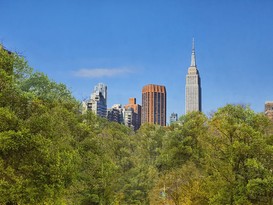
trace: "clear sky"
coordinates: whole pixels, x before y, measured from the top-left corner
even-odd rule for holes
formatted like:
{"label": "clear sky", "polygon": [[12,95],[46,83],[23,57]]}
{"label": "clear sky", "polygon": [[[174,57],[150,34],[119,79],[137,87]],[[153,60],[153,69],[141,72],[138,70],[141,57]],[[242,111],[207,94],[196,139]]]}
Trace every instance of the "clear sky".
{"label": "clear sky", "polygon": [[141,104],[141,91],[143,86],[147,84],[157,84],[166,86],[167,94],[167,119],[172,112],[184,115],[185,99],[185,78],[190,62],[192,37],[195,38],[196,57],[198,69],[200,73],[202,84],[203,112],[207,114],[228,103],[239,103],[248,104],[257,112],[263,112],[265,101],[273,100],[273,0],[73,0],[0,0],[1,25],[0,30],[0,41],[7,49],[21,53],[35,70],[41,71],[48,75],[50,79],[66,84],[72,91],[74,96],[80,100],[88,97],[97,83],[101,82],[108,85],[108,107],[118,103],[125,105],[130,97],[137,97],[137,102]]}

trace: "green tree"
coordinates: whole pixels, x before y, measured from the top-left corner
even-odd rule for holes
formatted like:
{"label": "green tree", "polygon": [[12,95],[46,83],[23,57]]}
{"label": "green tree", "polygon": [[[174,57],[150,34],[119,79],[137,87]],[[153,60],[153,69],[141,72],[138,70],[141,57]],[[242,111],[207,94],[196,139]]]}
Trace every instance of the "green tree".
{"label": "green tree", "polygon": [[[0,49],[0,72],[1,76],[0,89],[0,118],[1,122],[0,131],[0,186],[1,204],[38,204],[43,203],[56,204],[61,203],[63,191],[68,187],[72,180],[75,166],[75,160],[77,153],[72,146],[73,139],[70,126],[76,117],[75,111],[72,107],[68,108],[65,104],[60,102],[54,103],[48,103],[40,96],[27,90],[22,90],[22,85],[29,80],[30,76],[35,76],[23,58],[15,54]],[[65,102],[76,106],[76,102],[72,100]],[[56,97],[62,93],[52,89]]]}
{"label": "green tree", "polygon": [[166,204],[173,205],[190,205],[194,204],[203,205],[207,204],[207,200],[206,193],[204,190],[203,186],[205,186],[204,180],[204,176],[200,168],[196,167],[196,165],[192,162],[188,161],[179,168],[172,169],[161,176],[152,190],[149,195],[150,199],[150,204],[158,205],[162,204],[162,205]]}
{"label": "green tree", "polygon": [[207,119],[205,115],[199,112],[192,112],[180,118],[179,123],[175,124],[171,126],[169,131],[163,136],[162,149],[160,149],[160,156],[158,157],[157,164],[159,171],[163,171],[168,170],[175,168],[180,167],[189,160],[193,161],[198,164],[202,155],[202,150],[200,144],[200,139],[204,138],[207,133]]}
{"label": "green tree", "polygon": [[[206,154],[205,158],[207,163],[206,170],[208,174],[207,181],[210,204],[270,204],[272,200],[272,186],[259,186],[263,183],[268,184],[272,179],[272,149],[272,144],[267,144],[269,136],[265,134],[270,122],[263,116],[259,114],[255,114],[250,108],[239,105],[228,105],[217,111],[209,121],[209,136],[203,140],[204,149],[206,150]],[[260,191],[255,195],[255,189]]]}

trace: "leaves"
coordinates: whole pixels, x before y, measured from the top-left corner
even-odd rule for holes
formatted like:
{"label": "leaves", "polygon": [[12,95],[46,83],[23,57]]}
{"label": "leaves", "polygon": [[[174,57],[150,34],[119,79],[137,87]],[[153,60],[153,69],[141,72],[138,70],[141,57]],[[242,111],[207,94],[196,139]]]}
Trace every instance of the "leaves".
{"label": "leaves", "polygon": [[135,133],[125,126],[110,122],[89,112],[83,115],[78,112],[79,103],[75,100],[65,85],[54,82],[42,73],[32,71],[23,58],[0,49],[0,197],[0,204],[98,204],[102,205],[115,204],[196,204],[200,205],[225,204],[247,205],[254,204],[272,204],[273,198],[273,178],[272,174],[273,166],[273,124],[264,115],[255,113],[248,106],[234,105],[228,105],[219,109],[208,118],[203,113],[193,112],[181,117],[179,121],[169,127],[161,127],[157,125],[145,124]]}

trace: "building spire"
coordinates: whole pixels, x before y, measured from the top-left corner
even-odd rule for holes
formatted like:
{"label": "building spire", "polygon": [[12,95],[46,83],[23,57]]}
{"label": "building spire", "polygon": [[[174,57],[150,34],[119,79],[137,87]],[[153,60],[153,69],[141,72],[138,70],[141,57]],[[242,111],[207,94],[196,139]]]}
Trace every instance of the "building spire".
{"label": "building spire", "polygon": [[191,67],[196,67],[196,63],[195,52],[194,42],[194,38],[193,37],[192,44],[192,49],[191,62]]}

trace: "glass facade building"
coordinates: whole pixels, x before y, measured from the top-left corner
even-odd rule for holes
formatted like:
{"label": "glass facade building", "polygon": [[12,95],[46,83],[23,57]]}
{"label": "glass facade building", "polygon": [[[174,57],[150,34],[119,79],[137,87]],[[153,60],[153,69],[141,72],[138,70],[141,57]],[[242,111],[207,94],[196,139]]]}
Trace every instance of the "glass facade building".
{"label": "glass facade building", "polygon": [[103,117],[107,117],[107,86],[101,83],[100,83],[96,85],[92,93],[89,101],[87,104],[87,108],[88,110],[92,110],[96,115]]}

